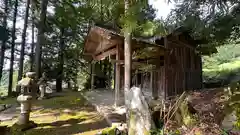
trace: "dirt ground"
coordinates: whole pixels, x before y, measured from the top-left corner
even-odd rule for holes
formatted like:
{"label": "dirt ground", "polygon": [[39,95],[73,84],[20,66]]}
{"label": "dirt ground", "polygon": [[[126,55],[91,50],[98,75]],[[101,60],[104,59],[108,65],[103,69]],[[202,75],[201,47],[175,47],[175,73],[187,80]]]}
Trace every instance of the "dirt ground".
{"label": "dirt ground", "polygon": [[196,91],[191,93],[191,97],[192,97],[191,102],[194,108],[197,112],[199,117],[200,117],[200,121],[202,128],[202,132],[209,134],[207,135],[213,134],[211,135],[221,134],[220,127],[221,122],[223,119],[224,115],[224,111],[223,109],[225,100],[222,100],[222,96],[224,95],[223,90],[224,89],[207,89],[209,90]]}
{"label": "dirt ground", "polygon": [[214,89],[205,89],[205,90],[189,92],[189,96],[187,96],[191,99],[189,100],[194,109],[196,110],[199,121],[198,125],[190,129],[183,126],[178,129],[182,131],[181,134],[188,135],[195,135],[197,131],[198,132],[202,135],[240,135],[240,132],[232,131],[226,132],[220,127],[221,123],[224,118],[224,104],[226,103],[226,99],[224,95],[224,88],[218,88]]}

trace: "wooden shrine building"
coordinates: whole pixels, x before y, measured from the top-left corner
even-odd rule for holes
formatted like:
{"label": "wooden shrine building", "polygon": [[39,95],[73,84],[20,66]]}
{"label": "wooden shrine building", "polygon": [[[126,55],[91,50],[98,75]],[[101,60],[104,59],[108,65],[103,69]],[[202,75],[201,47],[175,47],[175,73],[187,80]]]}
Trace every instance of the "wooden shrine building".
{"label": "wooden shrine building", "polygon": [[[181,29],[178,29],[170,34],[164,37],[145,39],[132,38],[131,44],[132,50],[132,85],[136,85],[142,88],[147,84],[148,90],[152,91],[152,96],[156,98],[160,96],[166,97],[171,96],[182,93],[184,90],[188,90],[201,89],[202,85],[202,64],[201,57],[196,51],[197,43],[191,38],[187,32],[181,31]],[[115,88],[116,92],[120,90],[124,84],[123,85],[124,73],[123,74],[124,67],[124,37],[118,32],[105,27],[101,27],[96,25],[91,27],[85,40],[84,53],[86,57],[89,61],[93,60],[98,61],[108,58],[111,62],[115,64]]]}

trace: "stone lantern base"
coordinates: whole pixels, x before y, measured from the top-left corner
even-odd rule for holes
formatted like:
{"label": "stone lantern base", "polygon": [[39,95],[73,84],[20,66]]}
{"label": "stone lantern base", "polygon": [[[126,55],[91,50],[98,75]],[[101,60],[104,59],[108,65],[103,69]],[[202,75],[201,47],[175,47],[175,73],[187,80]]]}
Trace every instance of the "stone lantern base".
{"label": "stone lantern base", "polygon": [[18,120],[14,125],[14,127],[15,127],[17,131],[24,131],[28,129],[33,128],[37,126],[33,121],[29,121],[30,111],[31,113],[31,108],[32,96],[28,95],[23,95],[23,94],[19,96],[18,96],[17,100],[20,104],[21,106],[21,110]]}
{"label": "stone lantern base", "polygon": [[37,124],[32,121],[30,121],[26,124],[19,125],[18,123],[15,123],[11,128],[12,131],[17,132],[24,131],[37,127]]}
{"label": "stone lantern base", "polygon": [[45,96],[43,97],[38,97],[38,100],[43,100],[48,98]]}

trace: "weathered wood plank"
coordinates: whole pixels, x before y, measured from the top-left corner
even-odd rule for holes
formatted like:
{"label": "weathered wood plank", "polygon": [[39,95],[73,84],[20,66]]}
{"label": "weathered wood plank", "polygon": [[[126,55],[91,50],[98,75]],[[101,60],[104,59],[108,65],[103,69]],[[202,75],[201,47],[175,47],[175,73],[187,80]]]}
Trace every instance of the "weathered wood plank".
{"label": "weathered wood plank", "polygon": [[95,62],[91,62],[91,89],[92,91],[95,87],[94,85],[95,79]]}
{"label": "weathered wood plank", "polygon": [[169,42],[175,45],[181,46],[185,47],[184,46],[191,49],[195,50],[196,49],[192,46],[180,41],[181,40],[170,40]]}
{"label": "weathered wood plank", "polygon": [[168,95],[168,59],[169,61],[168,52],[169,50],[167,37],[165,37],[164,40],[164,45],[167,50],[166,52],[165,50],[164,56],[165,60],[164,58],[164,98],[165,100]]}
{"label": "weathered wood plank", "polygon": [[93,55],[94,60],[101,60],[110,55],[113,55],[117,53],[117,49],[115,48],[108,50],[95,56]]}

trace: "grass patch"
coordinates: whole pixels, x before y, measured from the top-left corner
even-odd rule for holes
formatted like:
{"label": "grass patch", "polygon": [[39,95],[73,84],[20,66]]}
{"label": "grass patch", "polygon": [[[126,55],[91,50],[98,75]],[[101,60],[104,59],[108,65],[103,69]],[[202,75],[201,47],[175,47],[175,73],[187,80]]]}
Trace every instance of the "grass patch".
{"label": "grass patch", "polygon": [[[94,107],[89,104],[81,95],[79,92],[68,92],[62,97],[57,97],[40,101],[34,101],[33,107],[40,107],[43,109],[36,110],[31,113],[32,118],[29,119],[38,124],[38,127],[18,134],[19,135],[79,135],[90,135],[95,134],[101,130],[107,127],[107,123],[104,118],[95,111]],[[0,125],[6,125],[10,127],[16,122],[16,118],[15,120],[3,122]],[[39,117],[35,116],[39,115]]]}
{"label": "grass patch", "polygon": [[240,72],[239,74],[240,68],[240,60],[236,60],[231,62],[222,64],[217,67],[218,68],[213,68],[203,69],[203,77],[204,81],[209,83],[214,82],[220,82],[228,84],[232,82],[235,82],[240,80]]}
{"label": "grass patch", "polygon": [[0,100],[0,104],[16,104],[17,102],[17,98],[7,98],[3,100]]}

